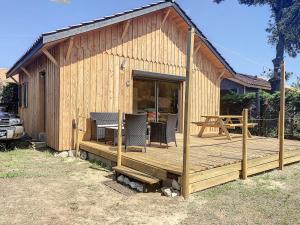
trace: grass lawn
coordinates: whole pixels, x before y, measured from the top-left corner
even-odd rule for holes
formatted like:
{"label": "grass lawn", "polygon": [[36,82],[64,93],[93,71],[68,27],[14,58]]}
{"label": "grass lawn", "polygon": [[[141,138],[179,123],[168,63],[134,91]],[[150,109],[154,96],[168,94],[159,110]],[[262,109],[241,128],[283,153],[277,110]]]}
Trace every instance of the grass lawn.
{"label": "grass lawn", "polygon": [[285,168],[284,172],[276,171],[250,178],[246,181],[236,181],[192,195],[188,201],[184,201],[181,197],[177,198],[169,198],[163,197],[158,193],[139,193],[128,196],[119,193],[104,185],[105,181],[111,180],[112,173],[99,165],[71,158],[64,159],[55,157],[48,151],[41,152],[28,149],[18,149],[8,152],[0,152],[0,224],[284,224],[300,224],[300,164],[295,164]]}

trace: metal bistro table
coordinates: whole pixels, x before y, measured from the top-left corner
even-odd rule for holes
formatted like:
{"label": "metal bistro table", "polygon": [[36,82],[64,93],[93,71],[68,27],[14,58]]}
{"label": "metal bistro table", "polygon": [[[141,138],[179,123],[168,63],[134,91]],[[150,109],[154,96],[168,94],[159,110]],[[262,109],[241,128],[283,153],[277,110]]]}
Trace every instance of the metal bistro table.
{"label": "metal bistro table", "polygon": [[[108,142],[112,142],[113,146],[116,146],[118,143],[118,126],[112,126],[110,127],[105,127],[105,145]],[[122,125],[122,140],[123,142],[124,132],[125,134],[124,129],[124,128]]]}
{"label": "metal bistro table", "polygon": [[151,128],[150,143],[153,142],[159,142],[160,144],[164,143],[165,131],[166,123],[164,122],[151,122],[149,123]]}
{"label": "metal bistro table", "polygon": [[[109,126],[105,127],[105,138],[104,140],[106,145],[109,142],[111,142],[113,146],[116,146],[118,143],[118,126]],[[149,125],[147,125],[147,129],[148,143],[150,143],[150,130],[151,130]],[[124,126],[122,126],[122,144],[124,143],[125,131]]]}

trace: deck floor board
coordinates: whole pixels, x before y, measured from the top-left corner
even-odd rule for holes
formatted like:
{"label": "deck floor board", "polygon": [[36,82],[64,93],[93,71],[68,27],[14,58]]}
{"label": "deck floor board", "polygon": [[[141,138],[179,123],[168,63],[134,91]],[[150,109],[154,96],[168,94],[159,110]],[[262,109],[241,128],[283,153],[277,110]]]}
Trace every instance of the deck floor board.
{"label": "deck floor board", "polygon": [[[225,136],[220,136],[211,134],[207,134],[202,137],[191,136],[190,161],[190,173],[193,173],[194,179],[200,181],[207,177],[214,176],[215,173],[213,169],[223,167],[225,168],[231,165],[233,169],[229,169],[229,171],[236,171],[240,170],[240,166],[234,166],[241,162],[242,156],[242,135],[233,135],[232,141],[228,140]],[[157,168],[161,172],[163,169],[167,173],[172,173],[180,176],[182,172],[183,148],[183,141],[182,134],[177,134],[177,147],[171,142],[168,149],[163,145],[161,146],[157,143],[152,143],[150,147],[147,147],[147,153],[138,148],[131,150],[130,149],[122,154],[123,159],[133,160],[146,166],[145,168],[151,167],[151,170]],[[249,165],[260,166],[256,168],[252,168],[251,171],[264,171],[264,163],[266,170],[274,166],[274,160],[278,160],[277,155],[279,151],[279,142],[277,138],[254,137],[249,139],[248,148],[248,153]],[[117,148],[100,142],[92,141],[83,141],[80,145],[81,149],[89,151],[114,161],[116,161],[117,152]],[[285,157],[289,163],[300,160],[300,142],[293,140],[285,140],[284,149],[285,147]],[[193,184],[191,189],[202,189],[208,185]],[[224,173],[224,181],[232,177],[237,177],[233,172],[234,176],[229,173],[228,178]],[[212,180],[211,183],[218,184],[217,181]],[[222,170],[217,173],[222,174]]]}

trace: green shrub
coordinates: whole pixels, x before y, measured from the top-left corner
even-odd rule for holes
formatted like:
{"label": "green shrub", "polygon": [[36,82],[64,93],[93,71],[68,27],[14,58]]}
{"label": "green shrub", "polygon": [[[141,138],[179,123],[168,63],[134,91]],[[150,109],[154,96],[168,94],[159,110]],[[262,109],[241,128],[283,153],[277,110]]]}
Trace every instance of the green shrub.
{"label": "green shrub", "polygon": [[8,83],[8,84],[4,86],[2,91],[1,94],[1,104],[6,107],[7,111],[11,113],[16,114],[18,113],[18,85],[14,83]]}
{"label": "green shrub", "polygon": [[[270,93],[262,91],[260,93],[260,115],[256,114],[256,93],[249,93],[242,95],[237,94],[232,92],[221,97],[221,114],[241,115],[244,108],[248,108],[250,111],[250,120],[253,122],[258,123],[258,125],[254,130],[254,134],[258,135],[267,136],[276,136],[277,134],[278,119],[280,104],[280,92]],[[286,92],[285,128],[286,136],[291,138],[300,137],[300,91],[296,89],[288,89]]]}

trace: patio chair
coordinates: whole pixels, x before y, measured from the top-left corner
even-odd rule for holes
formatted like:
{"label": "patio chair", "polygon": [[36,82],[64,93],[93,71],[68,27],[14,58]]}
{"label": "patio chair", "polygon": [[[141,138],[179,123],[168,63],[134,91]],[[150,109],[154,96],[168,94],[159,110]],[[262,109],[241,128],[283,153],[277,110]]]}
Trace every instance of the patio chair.
{"label": "patio chair", "polygon": [[146,152],[147,129],[147,115],[145,114],[125,114],[125,122],[124,126],[125,130],[125,151],[127,151],[127,147],[132,146],[143,146]]}
{"label": "patio chair", "polygon": [[163,143],[167,145],[167,148],[169,147],[168,144],[171,142],[175,142],[176,147],[177,147],[176,136],[177,122],[178,118],[177,114],[168,114],[166,120],[167,118],[166,123],[161,122],[157,122],[151,123],[151,134],[150,141],[153,142],[159,142],[161,146],[162,142]]}
{"label": "patio chair", "polygon": [[90,115],[91,121],[92,119],[95,123],[94,132],[91,133],[96,133],[96,140],[103,139],[105,138],[105,128],[107,127],[118,126],[118,113],[112,112],[91,112]]}

